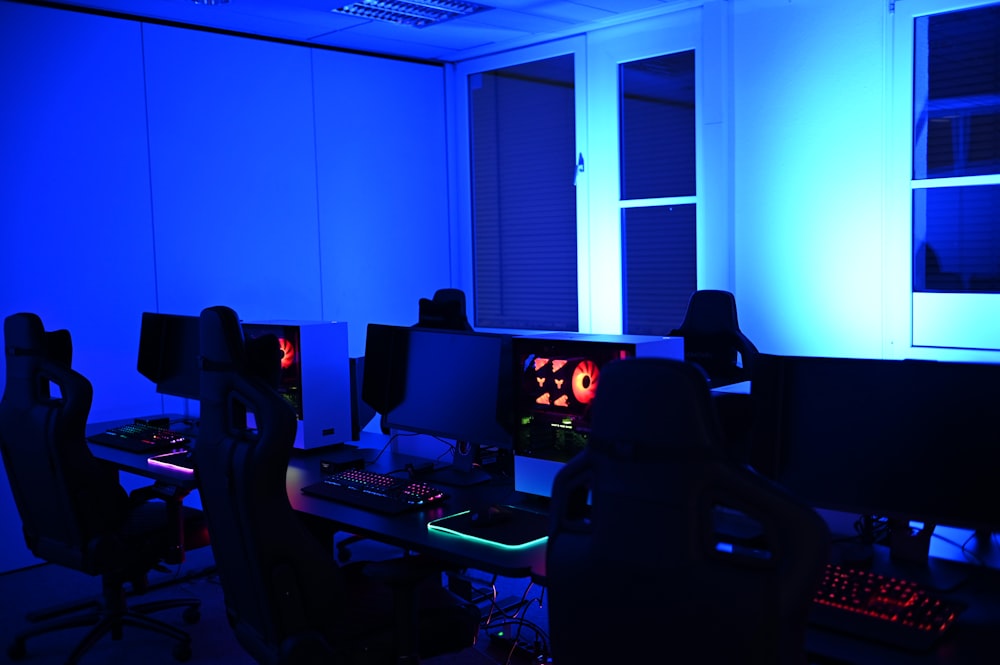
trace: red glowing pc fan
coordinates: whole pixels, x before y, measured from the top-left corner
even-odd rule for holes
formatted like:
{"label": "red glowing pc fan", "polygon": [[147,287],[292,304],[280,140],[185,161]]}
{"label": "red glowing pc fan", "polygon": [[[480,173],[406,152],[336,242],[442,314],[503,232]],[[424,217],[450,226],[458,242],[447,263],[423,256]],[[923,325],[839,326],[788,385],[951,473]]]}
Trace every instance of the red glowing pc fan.
{"label": "red glowing pc fan", "polygon": [[279,337],[279,346],[282,352],[281,365],[281,369],[287,369],[292,366],[295,360],[296,352],[295,348],[292,342],[284,337]]}
{"label": "red glowing pc fan", "polygon": [[574,370],[572,377],[572,388],[574,396],[578,402],[585,404],[590,402],[595,397],[598,382],[599,372],[598,365],[592,361],[585,360],[580,362]]}

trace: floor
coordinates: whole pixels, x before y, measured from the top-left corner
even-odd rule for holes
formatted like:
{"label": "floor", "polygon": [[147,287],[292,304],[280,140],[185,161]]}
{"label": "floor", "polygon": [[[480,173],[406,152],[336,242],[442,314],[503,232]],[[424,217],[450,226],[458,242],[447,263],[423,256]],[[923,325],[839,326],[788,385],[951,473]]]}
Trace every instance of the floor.
{"label": "floor", "polygon": [[[493,587],[491,577],[476,571],[468,572],[486,619],[476,646],[456,654],[425,660],[423,665],[523,665],[547,662],[544,599],[541,589],[525,580],[498,579]],[[193,596],[202,600],[201,619],[193,627],[183,623],[180,610],[167,610],[157,614],[158,618],[167,620],[192,634],[192,665],[255,665],[238,643],[225,619],[223,598],[209,548],[190,552],[185,563],[165,573],[154,572],[150,578],[152,588],[140,600]],[[31,625],[25,618],[26,612],[96,597],[100,590],[99,580],[49,563],[0,574],[0,646],[3,650],[3,661],[14,634]],[[170,638],[132,629],[122,640],[104,639],[82,659],[81,664],[128,665],[172,665],[176,663],[171,654],[173,642]],[[85,633],[86,628],[76,628],[30,639],[24,665],[62,665],[68,654]],[[516,646],[505,636],[519,634],[523,646]],[[489,601],[494,594],[498,602],[495,606]]]}

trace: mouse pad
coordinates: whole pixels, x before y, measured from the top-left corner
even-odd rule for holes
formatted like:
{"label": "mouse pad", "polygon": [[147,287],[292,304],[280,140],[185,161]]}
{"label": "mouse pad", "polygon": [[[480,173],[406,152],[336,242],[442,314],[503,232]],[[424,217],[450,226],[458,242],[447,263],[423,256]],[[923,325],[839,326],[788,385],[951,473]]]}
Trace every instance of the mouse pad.
{"label": "mouse pad", "polygon": [[474,523],[471,519],[471,511],[465,511],[430,521],[427,526],[430,531],[444,532],[502,547],[513,548],[526,547],[546,539],[548,535],[549,523],[549,515],[527,511],[511,506],[503,506],[509,513],[509,518],[501,522],[484,525]]}

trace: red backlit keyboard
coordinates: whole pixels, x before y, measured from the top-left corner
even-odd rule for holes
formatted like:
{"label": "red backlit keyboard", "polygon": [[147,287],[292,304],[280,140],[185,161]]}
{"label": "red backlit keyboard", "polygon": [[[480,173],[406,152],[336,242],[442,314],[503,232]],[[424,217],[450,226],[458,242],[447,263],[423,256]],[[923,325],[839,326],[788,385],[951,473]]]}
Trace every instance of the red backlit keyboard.
{"label": "red backlit keyboard", "polygon": [[411,510],[418,510],[446,499],[447,495],[443,490],[427,483],[400,478],[391,475],[366,470],[348,469],[324,477],[321,482],[302,488],[303,493],[330,499],[381,513],[394,514]]}
{"label": "red backlit keyboard", "polygon": [[961,608],[936,596],[931,591],[912,581],[877,574],[867,570],[828,564],[822,582],[813,599],[810,622],[816,625],[910,650],[925,650],[932,646],[955,622]]}

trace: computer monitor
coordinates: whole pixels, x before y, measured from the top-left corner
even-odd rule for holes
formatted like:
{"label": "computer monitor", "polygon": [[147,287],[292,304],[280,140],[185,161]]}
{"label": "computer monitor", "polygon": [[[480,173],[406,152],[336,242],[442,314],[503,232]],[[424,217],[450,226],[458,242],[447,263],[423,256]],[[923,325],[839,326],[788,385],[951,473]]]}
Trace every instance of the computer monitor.
{"label": "computer monitor", "polygon": [[571,333],[556,333],[547,335],[516,337],[513,341],[513,355],[516,366],[516,395],[514,401],[514,479],[516,492],[549,499],[554,478],[564,464],[585,448],[590,436],[590,409],[597,390],[601,370],[610,361],[631,357],[653,356],[684,360],[683,338],[630,335],[610,335]]}
{"label": "computer monitor", "polygon": [[369,323],[366,330],[365,360],[362,370],[361,393],[362,401],[384,418],[385,414],[402,401],[404,388],[405,354],[409,328],[390,324]]}
{"label": "computer monitor", "polygon": [[158,393],[195,400],[199,400],[200,386],[200,316],[142,312],[137,368],[138,372],[155,384]]}
{"label": "computer monitor", "polygon": [[512,362],[510,336],[496,333],[451,331],[434,329],[404,328],[394,331],[396,347],[393,357],[394,367],[389,371],[390,382],[403,386],[388,385],[384,393],[400,395],[400,400],[385,411],[385,424],[391,429],[430,435],[454,442],[454,453],[451,466],[434,472],[428,479],[448,484],[467,485],[489,480],[488,474],[475,466],[478,451],[483,448],[510,449],[512,444],[511,429]]}
{"label": "computer monitor", "polygon": [[995,486],[1000,467],[1000,365],[934,361],[775,356],[764,354],[757,366],[751,389],[754,418],[751,446],[752,465],[816,507],[866,516],[884,517],[902,527],[892,544],[894,558],[926,561],[929,534],[911,530],[911,522],[995,531],[1000,529],[1000,511]]}

